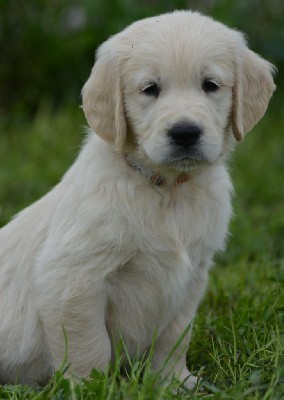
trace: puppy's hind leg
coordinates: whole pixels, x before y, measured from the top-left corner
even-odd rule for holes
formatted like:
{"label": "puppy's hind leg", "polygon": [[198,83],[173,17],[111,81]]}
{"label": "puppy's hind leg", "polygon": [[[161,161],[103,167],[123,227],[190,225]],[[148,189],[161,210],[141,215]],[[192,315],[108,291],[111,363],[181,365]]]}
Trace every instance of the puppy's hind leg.
{"label": "puppy's hind leg", "polygon": [[67,358],[67,364],[71,364],[66,373],[80,377],[87,377],[92,369],[95,368],[99,370],[106,371],[111,358],[111,344],[105,324],[105,300],[102,294],[91,295],[89,296],[77,294],[73,297],[65,300],[52,309],[48,300],[46,308],[41,303],[41,317],[53,363],[54,369],[59,368],[65,358]]}

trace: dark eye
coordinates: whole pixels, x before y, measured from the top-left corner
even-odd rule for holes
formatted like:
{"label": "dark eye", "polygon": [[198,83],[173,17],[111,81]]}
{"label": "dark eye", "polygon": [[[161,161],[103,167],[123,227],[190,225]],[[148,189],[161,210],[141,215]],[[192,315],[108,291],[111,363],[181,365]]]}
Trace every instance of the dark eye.
{"label": "dark eye", "polygon": [[141,90],[142,93],[148,96],[158,97],[160,92],[160,89],[156,82],[151,82],[147,84],[146,84]]}
{"label": "dark eye", "polygon": [[220,87],[218,83],[213,79],[208,78],[203,81],[202,87],[205,93],[208,93],[217,91]]}

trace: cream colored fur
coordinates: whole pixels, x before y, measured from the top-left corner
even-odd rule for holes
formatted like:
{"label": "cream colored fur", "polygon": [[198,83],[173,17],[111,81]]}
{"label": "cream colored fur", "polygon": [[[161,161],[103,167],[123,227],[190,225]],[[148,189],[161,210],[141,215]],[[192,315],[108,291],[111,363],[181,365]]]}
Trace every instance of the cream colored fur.
{"label": "cream colored fur", "polygon": [[[247,48],[242,34],[199,14],[185,11],[140,20],[102,44],[90,77],[83,89],[83,108],[90,126],[97,135],[91,131],[78,158],[59,184],[44,197],[20,213],[0,231],[0,382],[44,382],[61,363],[65,352],[64,327],[68,338],[68,358],[71,363],[70,372],[80,376],[87,375],[93,367],[104,370],[113,357],[115,345],[121,334],[131,356],[148,348],[155,333],[158,337],[152,368],[159,368],[185,329],[193,319],[206,286],[208,273],[215,252],[224,249],[231,209],[230,200],[232,187],[226,167],[226,161],[236,139],[240,140],[262,117],[273,92],[272,66]],[[179,159],[174,157],[167,131],[170,126],[185,119],[200,125],[203,130],[197,158]],[[167,180],[167,185],[159,187],[152,184],[126,162],[126,156],[130,152],[144,165],[159,171]],[[167,368],[182,380],[191,375],[186,367],[185,356],[189,338],[187,334]],[[161,92],[157,98],[143,94],[144,86],[153,81],[158,82]],[[205,93],[201,84],[206,77],[216,80],[220,87],[216,92]],[[173,182],[182,171],[190,174],[189,181],[178,185]],[[189,387],[194,384],[195,378],[191,376],[186,381]]]}

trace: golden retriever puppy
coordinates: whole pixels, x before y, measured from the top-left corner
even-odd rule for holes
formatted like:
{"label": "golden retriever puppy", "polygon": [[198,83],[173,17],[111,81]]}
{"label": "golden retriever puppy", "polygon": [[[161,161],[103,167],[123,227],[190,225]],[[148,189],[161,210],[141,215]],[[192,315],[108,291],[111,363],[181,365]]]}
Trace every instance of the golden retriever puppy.
{"label": "golden retriever puppy", "polygon": [[[114,356],[116,343],[121,336],[131,356],[147,350],[155,334],[157,339],[152,368],[158,370],[177,341],[193,319],[206,287],[208,272],[215,252],[224,249],[231,209],[230,201],[232,186],[226,167],[226,162],[235,142],[240,140],[263,116],[275,87],[272,78],[273,66],[247,48],[242,34],[196,12],[179,11],[138,21],[105,42],[98,50],[96,62],[82,93],[84,111],[91,130],[78,158],[59,184],[44,197],[23,211],[0,231],[0,382],[44,382],[61,363],[65,352],[64,330],[68,340],[68,359],[71,363],[70,372],[80,376],[87,376],[93,367],[104,371]],[[186,367],[186,352],[190,333],[182,341],[164,371],[173,374],[191,387],[196,381]]]}

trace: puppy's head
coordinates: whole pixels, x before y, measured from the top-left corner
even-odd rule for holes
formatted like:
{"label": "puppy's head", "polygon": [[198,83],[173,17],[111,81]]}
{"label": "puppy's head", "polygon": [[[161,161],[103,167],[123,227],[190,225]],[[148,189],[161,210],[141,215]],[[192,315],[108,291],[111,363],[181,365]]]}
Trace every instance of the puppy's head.
{"label": "puppy's head", "polygon": [[169,168],[180,171],[186,171],[200,165],[217,163],[228,151],[233,138],[239,141],[263,116],[275,87],[272,78],[273,66],[269,63],[247,48],[244,38],[240,33],[197,13],[187,12],[177,12],[139,21],[111,38],[100,47],[91,75],[83,89],[83,108],[90,126],[100,136],[115,147],[117,151],[123,152],[127,144],[133,146],[136,152],[145,160],[161,168]]}

